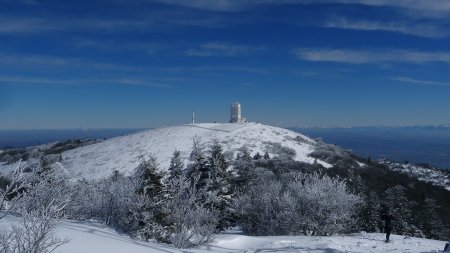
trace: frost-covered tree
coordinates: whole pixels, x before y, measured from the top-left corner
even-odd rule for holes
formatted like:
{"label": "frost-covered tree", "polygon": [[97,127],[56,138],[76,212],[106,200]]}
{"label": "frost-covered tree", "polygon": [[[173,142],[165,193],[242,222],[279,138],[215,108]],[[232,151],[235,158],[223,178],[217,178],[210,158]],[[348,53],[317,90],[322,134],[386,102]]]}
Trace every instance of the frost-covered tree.
{"label": "frost-covered tree", "polygon": [[209,162],[205,155],[205,152],[198,145],[196,140],[194,139],[193,149],[190,155],[190,160],[192,163],[187,167],[186,174],[188,179],[189,177],[192,181],[194,178],[198,178],[195,183],[198,189],[206,187],[208,181],[210,177],[210,170],[209,172],[210,167],[208,163]]}
{"label": "frost-covered tree", "polygon": [[60,246],[68,242],[68,239],[61,239],[52,235],[52,233],[56,226],[62,222],[64,216],[63,211],[65,204],[59,205],[50,202],[48,206],[43,206],[42,209],[30,211],[22,210],[21,215],[20,223],[8,230],[0,231],[0,252],[5,253],[14,253],[18,252],[29,253],[50,253]]}
{"label": "frost-covered tree", "polygon": [[445,238],[448,234],[448,229],[442,222],[439,218],[437,214],[437,210],[439,207],[435,200],[428,198],[424,199],[424,204],[420,211],[419,218],[420,223],[420,227],[424,234],[429,238],[436,239]]}
{"label": "frost-covered tree", "polygon": [[182,174],[182,171],[184,167],[184,163],[182,160],[181,156],[181,152],[176,150],[174,152],[170,162],[169,169],[169,179],[178,178],[180,178]]}
{"label": "frost-covered tree", "polygon": [[387,189],[384,193],[384,206],[391,212],[394,217],[392,223],[393,227],[392,229],[394,233],[403,234],[413,236],[417,236],[421,237],[423,235],[419,228],[415,224],[412,210],[415,203],[409,201],[405,194],[406,188],[400,185],[398,185]]}
{"label": "frost-covered tree", "polygon": [[[66,242],[66,240],[61,240],[51,235],[56,225],[60,223],[65,216],[64,214],[67,206],[70,201],[70,197],[65,179],[62,175],[51,169],[42,170],[38,167],[33,170],[30,175],[22,175],[18,185],[23,187],[13,189],[20,189],[21,194],[15,196],[13,201],[16,203],[13,207],[14,213],[21,217],[21,223],[9,230],[0,232],[0,252],[27,252],[40,253],[51,252],[56,248]],[[15,175],[12,181],[15,181]]]}
{"label": "frost-covered tree", "polygon": [[195,184],[196,189],[203,193],[196,196],[200,198],[199,201],[202,201],[208,205],[219,210],[221,214],[219,224],[217,228],[221,230],[230,225],[232,220],[230,207],[231,193],[231,189],[230,178],[228,170],[228,163],[223,152],[223,149],[218,141],[213,141],[209,151],[205,152],[199,148],[196,141],[194,139],[194,148],[190,156],[192,163],[188,165],[186,176],[190,179],[192,184]]}
{"label": "frost-covered tree", "polygon": [[212,239],[219,221],[219,211],[212,206],[205,204],[211,200],[200,201],[204,196],[213,197],[211,194],[205,195],[204,189],[199,189],[196,187],[198,178],[193,178],[193,184],[191,179],[183,177],[179,178],[174,178],[169,181],[167,187],[171,188],[172,196],[164,202],[164,211],[167,215],[166,217],[167,225],[166,227],[168,240],[179,248],[184,248],[194,246],[208,242]]}
{"label": "frost-covered tree", "polygon": [[9,214],[9,212],[13,209],[20,198],[22,194],[22,191],[26,183],[23,180],[23,167],[21,161],[19,161],[18,165],[12,174],[11,178],[6,184],[4,188],[0,187],[0,220],[4,217]]}
{"label": "frost-covered tree", "polygon": [[367,232],[382,232],[382,227],[380,215],[382,210],[381,203],[380,199],[375,192],[370,192],[362,198],[363,202],[361,204],[359,211],[358,223],[360,228]]}
{"label": "frost-covered tree", "polygon": [[139,191],[143,187],[136,178],[125,176],[121,173],[114,171],[111,176],[103,179],[90,181],[82,180],[71,186],[72,201],[69,204],[66,212],[71,219],[94,219],[102,222],[120,231],[136,236],[144,226],[147,218],[145,215],[150,213],[151,202],[149,198]]}
{"label": "frost-covered tree", "polygon": [[222,147],[218,141],[214,140],[211,146],[210,154],[207,158],[208,162],[206,167],[208,172],[208,179],[204,189],[206,195],[211,195],[205,198],[212,200],[206,202],[215,208],[217,208],[220,213],[219,223],[217,229],[222,230],[233,224],[233,210],[231,210],[232,187],[230,181],[230,174],[227,169],[229,165],[225,158]]}
{"label": "frost-covered tree", "polygon": [[238,223],[246,233],[257,235],[283,235],[290,234],[292,221],[295,211],[295,201],[289,193],[284,191],[281,183],[273,180],[262,180],[248,189],[246,193],[238,197],[234,204],[239,216]]}
{"label": "frost-covered tree", "polygon": [[154,201],[159,201],[162,195],[163,185],[162,178],[163,180],[163,173],[159,171],[157,160],[155,156],[150,155],[148,159],[144,159],[144,158],[140,156],[141,162],[135,170],[135,176],[141,186],[138,192],[145,195]]}
{"label": "frost-covered tree", "polygon": [[360,198],[348,191],[345,183],[341,180],[326,176],[322,176],[317,173],[306,174],[298,173],[295,178],[285,185],[281,181],[271,180],[264,180],[251,187],[242,195],[238,199],[235,203],[240,218],[239,223],[246,231],[252,234],[265,235],[300,234],[325,235],[344,232],[351,226],[359,204]]}
{"label": "frost-covered tree", "polygon": [[233,162],[233,169],[234,175],[233,173],[232,181],[235,191],[244,191],[251,183],[255,181],[257,176],[252,158],[248,149],[244,147],[242,147],[237,157]]}
{"label": "frost-covered tree", "polygon": [[44,173],[50,171],[52,169],[50,163],[47,158],[43,153],[39,153],[39,173]]}
{"label": "frost-covered tree", "polygon": [[139,187],[137,192],[144,195],[148,200],[148,202],[143,213],[144,218],[141,222],[142,228],[139,233],[141,237],[148,238],[159,238],[163,230],[160,226],[164,224],[164,213],[162,210],[162,202],[164,197],[163,180],[164,174],[159,171],[157,161],[155,156],[150,156],[149,159],[143,159],[135,171],[135,178],[138,182]]}
{"label": "frost-covered tree", "polygon": [[289,189],[297,201],[297,215],[300,215],[299,223],[296,225],[298,229],[302,230],[306,233],[310,233],[316,235],[322,235],[333,234],[346,231],[349,226],[353,225],[355,213],[360,202],[360,198],[348,191],[346,184],[338,178],[332,178],[326,175],[322,176],[318,173],[314,172],[309,174],[298,174],[297,178],[288,184]]}
{"label": "frost-covered tree", "polygon": [[40,210],[51,205],[62,206],[66,207],[71,201],[70,187],[68,183],[68,179],[65,174],[58,170],[48,167],[37,166],[37,167],[32,168],[31,172],[23,174],[23,180],[22,196],[17,201],[15,211],[23,212],[21,211],[31,212]]}
{"label": "frost-covered tree", "polygon": [[262,157],[258,151],[253,157],[254,160],[258,160],[262,158]]}

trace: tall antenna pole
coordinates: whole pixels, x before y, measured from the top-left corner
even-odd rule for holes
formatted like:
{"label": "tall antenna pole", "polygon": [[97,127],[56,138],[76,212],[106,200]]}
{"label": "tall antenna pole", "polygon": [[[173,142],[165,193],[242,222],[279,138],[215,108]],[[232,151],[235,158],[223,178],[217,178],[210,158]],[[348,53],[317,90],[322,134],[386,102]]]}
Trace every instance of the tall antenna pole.
{"label": "tall antenna pole", "polygon": [[195,110],[192,110],[192,124],[195,124]]}

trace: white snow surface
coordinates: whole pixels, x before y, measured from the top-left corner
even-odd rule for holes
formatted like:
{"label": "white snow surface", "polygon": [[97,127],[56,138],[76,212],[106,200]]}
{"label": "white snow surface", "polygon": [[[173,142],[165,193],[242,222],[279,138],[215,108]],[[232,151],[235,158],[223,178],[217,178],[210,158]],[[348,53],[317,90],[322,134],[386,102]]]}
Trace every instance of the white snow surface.
{"label": "white snow surface", "polygon": [[[128,236],[120,234],[104,225],[94,222],[79,222],[65,221],[59,225],[54,232],[55,236],[61,239],[67,238],[69,242],[56,249],[54,253],[96,253],[100,252],[117,253],[189,253],[202,253],[206,252],[233,253],[245,252],[249,253],[264,252],[335,253],[380,253],[384,252],[399,253],[415,253],[438,252],[443,250],[446,242],[419,238],[413,238],[397,235],[391,235],[392,243],[384,243],[384,234],[374,233],[362,233],[347,235],[320,237],[298,236],[247,236],[236,233],[239,231],[230,231],[217,235],[214,241],[201,247],[188,249],[177,249],[170,245],[153,242],[148,242],[132,239]],[[8,216],[0,221],[0,228],[7,228],[14,224],[18,224],[18,218]]]}
{"label": "white snow surface", "polygon": [[[162,170],[167,170],[174,150],[180,151],[185,163],[189,162],[188,158],[193,148],[194,138],[199,146],[207,150],[214,139],[218,140],[223,147],[225,154],[234,158],[241,147],[247,147],[251,152],[252,156],[258,152],[262,155],[267,151],[272,157],[277,155],[278,150],[276,144],[295,150],[295,160],[309,163],[313,163],[315,159],[307,155],[314,151],[314,140],[296,132],[281,128],[255,123],[203,123],[201,124],[189,124],[144,131],[125,136],[117,137],[98,143],[85,146],[64,152],[62,162],[56,165],[63,167],[72,177],[80,178],[93,179],[109,176],[115,169],[128,175],[139,163],[138,155],[146,157],[152,154],[156,156]],[[327,168],[332,166],[322,161],[317,161]]]}

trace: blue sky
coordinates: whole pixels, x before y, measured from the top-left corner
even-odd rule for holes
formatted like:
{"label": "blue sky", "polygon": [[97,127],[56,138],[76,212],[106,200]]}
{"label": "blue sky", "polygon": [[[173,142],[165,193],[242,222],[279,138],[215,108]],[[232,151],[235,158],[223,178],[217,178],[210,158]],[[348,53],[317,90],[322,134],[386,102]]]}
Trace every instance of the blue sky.
{"label": "blue sky", "polygon": [[379,125],[425,125],[450,123],[450,1],[444,0],[186,0],[102,0],[78,1],[0,0],[0,129],[65,128],[101,128],[158,127],[189,122],[192,108],[201,122],[225,122],[229,120],[229,103],[240,100],[246,117],[250,120],[284,127],[307,126],[337,127]]}

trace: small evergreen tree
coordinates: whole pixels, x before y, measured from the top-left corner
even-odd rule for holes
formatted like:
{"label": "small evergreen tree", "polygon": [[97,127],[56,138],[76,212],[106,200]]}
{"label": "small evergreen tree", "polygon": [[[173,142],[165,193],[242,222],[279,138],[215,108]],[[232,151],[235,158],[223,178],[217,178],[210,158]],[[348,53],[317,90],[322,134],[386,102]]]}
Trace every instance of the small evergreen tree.
{"label": "small evergreen tree", "polygon": [[158,169],[157,161],[155,156],[150,156],[148,160],[140,156],[141,162],[136,169],[135,175],[138,185],[137,193],[143,195],[147,200],[147,204],[144,209],[140,223],[140,228],[138,234],[145,239],[150,238],[154,238],[159,239],[164,237],[163,235],[164,231],[163,226],[165,223],[165,215],[162,208],[164,197],[163,184],[162,180],[164,176]]}
{"label": "small evergreen tree", "polygon": [[240,192],[243,191],[250,186],[251,183],[255,181],[256,177],[255,167],[251,156],[249,150],[244,147],[240,149],[240,153],[237,157],[233,164],[234,166],[234,170],[235,174],[233,178],[233,185],[235,190]]}
{"label": "small evergreen tree", "polygon": [[370,192],[364,196],[364,201],[360,209],[360,220],[359,218],[360,228],[367,232],[382,232],[383,223],[382,225],[380,216],[381,212],[381,203],[379,198],[375,192]]}
{"label": "small evergreen tree", "polygon": [[136,176],[140,182],[140,186],[139,193],[143,194],[148,197],[154,201],[160,201],[163,188],[162,180],[164,175],[159,171],[156,157],[151,155],[148,160],[140,156],[141,162],[136,169]]}
{"label": "small evergreen tree", "polygon": [[207,182],[205,186],[205,190],[206,194],[213,194],[217,196],[214,198],[208,198],[212,200],[211,206],[217,209],[220,213],[220,218],[217,227],[220,231],[224,229],[232,224],[232,211],[230,210],[232,193],[231,188],[230,180],[228,170],[228,164],[223,153],[223,148],[217,140],[214,140],[211,146],[211,150],[210,154],[207,159],[208,161],[206,168],[208,172],[208,177]]}
{"label": "small evergreen tree", "polygon": [[208,158],[208,164],[210,165],[211,169],[210,173],[211,173],[210,179],[213,184],[216,184],[209,187],[212,187],[221,190],[226,190],[224,189],[219,189],[219,188],[224,186],[223,183],[228,180],[228,171],[227,173],[228,164],[223,153],[223,150],[221,146],[217,140],[214,140],[212,145],[211,148],[211,153],[209,157]]}
{"label": "small evergreen tree", "polygon": [[[195,183],[197,188],[198,189],[206,187],[207,182],[210,177],[210,167],[204,153],[202,149],[198,147],[197,143],[194,139],[194,144],[193,149],[190,155],[190,159],[192,162],[187,169],[187,176],[191,181],[191,183]],[[199,178],[194,182],[193,178]]]}
{"label": "small evergreen tree", "polygon": [[176,152],[175,150],[171,159],[170,165],[168,171],[169,169],[169,179],[178,178],[180,178],[182,174],[182,171],[184,167],[184,164],[181,157],[181,152],[176,150]]}
{"label": "small evergreen tree", "polygon": [[268,152],[266,151],[264,155],[264,159],[269,160],[270,158],[270,156]]}

